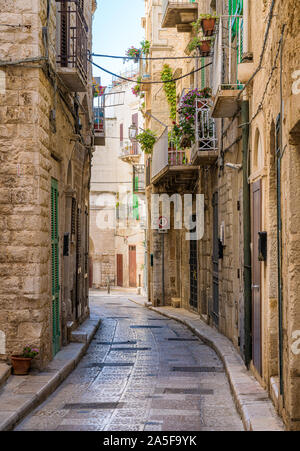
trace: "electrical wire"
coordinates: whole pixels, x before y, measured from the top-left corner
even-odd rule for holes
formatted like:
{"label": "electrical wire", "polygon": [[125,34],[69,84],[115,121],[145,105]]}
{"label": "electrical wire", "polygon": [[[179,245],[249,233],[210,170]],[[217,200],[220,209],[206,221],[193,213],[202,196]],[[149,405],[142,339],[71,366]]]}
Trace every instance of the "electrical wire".
{"label": "electrical wire", "polygon": [[92,61],[92,60],[88,59],[89,62],[99,69],[111,75],[121,79],[125,81],[136,83],[149,84],[163,84],[177,81],[197,72],[213,64],[211,62],[205,65],[182,76],[168,80],[162,81],[157,81],[147,82],[145,81],[141,82],[137,80],[133,80],[125,77],[123,77],[105,69]]}
{"label": "electrical wire", "polygon": [[106,58],[120,59],[133,60],[174,60],[189,59],[202,58],[201,56],[197,56],[169,57],[136,57],[138,58],[132,57],[122,56],[106,55],[91,53],[90,56]]}

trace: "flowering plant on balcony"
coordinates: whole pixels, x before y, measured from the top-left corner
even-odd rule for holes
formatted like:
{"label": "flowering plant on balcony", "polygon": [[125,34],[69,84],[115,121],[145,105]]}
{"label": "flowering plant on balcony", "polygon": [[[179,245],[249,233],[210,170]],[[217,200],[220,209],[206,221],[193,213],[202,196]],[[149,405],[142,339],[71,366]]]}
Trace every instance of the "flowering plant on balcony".
{"label": "flowering plant on balcony", "polygon": [[198,89],[190,90],[187,94],[182,97],[178,110],[179,116],[179,125],[175,124],[173,128],[175,134],[179,137],[182,147],[188,147],[194,142],[195,138],[195,125],[196,103],[196,99],[207,98],[211,98],[211,89],[207,87],[199,91]]}
{"label": "flowering plant on balcony", "polygon": [[140,49],[138,49],[133,46],[129,48],[126,52],[126,56],[129,58],[133,58],[137,61],[140,56],[140,51],[141,53]]}
{"label": "flowering plant on balcony", "polygon": [[143,151],[147,154],[151,154],[153,150],[154,145],[156,141],[156,134],[152,131],[149,129],[147,129],[141,133],[137,135],[136,140],[140,143],[142,151]]}

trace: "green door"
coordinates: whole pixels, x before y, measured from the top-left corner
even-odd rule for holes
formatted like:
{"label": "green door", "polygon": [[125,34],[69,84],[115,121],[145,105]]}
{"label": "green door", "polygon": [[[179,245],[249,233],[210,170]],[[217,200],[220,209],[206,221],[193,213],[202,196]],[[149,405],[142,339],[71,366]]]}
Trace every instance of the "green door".
{"label": "green door", "polygon": [[54,355],[59,351],[60,347],[60,325],[59,302],[59,244],[58,221],[58,184],[57,180],[51,178],[51,236],[52,258],[52,333],[53,355]]}

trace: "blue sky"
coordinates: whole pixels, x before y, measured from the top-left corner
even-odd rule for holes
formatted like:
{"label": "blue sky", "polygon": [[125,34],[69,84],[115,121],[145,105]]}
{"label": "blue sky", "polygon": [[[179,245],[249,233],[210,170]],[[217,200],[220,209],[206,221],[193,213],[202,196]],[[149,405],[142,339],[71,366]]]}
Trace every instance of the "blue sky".
{"label": "blue sky", "polygon": [[[130,46],[140,47],[140,43],[144,38],[144,31],[141,26],[141,18],[145,13],[145,0],[97,0],[98,7],[94,16],[93,29],[93,53],[123,56]],[[94,62],[113,72],[118,73],[124,70],[127,66],[123,64],[123,60],[118,60],[107,58],[94,57]],[[102,85],[107,85],[111,83],[111,76],[94,67],[94,76],[101,76],[102,80]]]}

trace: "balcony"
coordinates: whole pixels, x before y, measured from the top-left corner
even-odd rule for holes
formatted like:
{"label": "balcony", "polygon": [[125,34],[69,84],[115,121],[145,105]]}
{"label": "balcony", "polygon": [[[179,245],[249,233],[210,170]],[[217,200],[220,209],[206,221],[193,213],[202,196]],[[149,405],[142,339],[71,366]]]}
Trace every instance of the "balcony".
{"label": "balcony", "polygon": [[105,146],[105,129],[104,112],[104,108],[94,108],[94,144],[97,146]]}
{"label": "balcony", "polygon": [[132,164],[136,164],[139,162],[141,155],[138,148],[138,142],[128,143],[120,142],[121,148],[121,152],[119,156],[120,159],[125,162]]}
{"label": "balcony", "polygon": [[145,165],[143,164],[134,164],[133,167],[133,192],[134,194],[143,193],[145,192]]}
{"label": "balcony", "polygon": [[176,27],[178,32],[190,32],[192,28],[191,23],[197,20],[198,14],[198,3],[194,0],[162,0],[162,28],[172,28]]}
{"label": "balcony", "polygon": [[168,191],[176,191],[193,189],[192,187],[197,178],[198,172],[198,166],[190,165],[188,152],[184,150],[168,149],[168,129],[166,128],[154,146],[152,160],[152,175],[151,182],[155,185],[164,185],[164,189]]}
{"label": "balcony", "polygon": [[212,109],[212,116],[215,118],[228,118],[234,116],[237,112],[239,108],[239,101],[238,96],[243,86],[238,79],[238,64],[242,61],[243,47],[243,16],[239,15],[232,15],[230,16],[224,16],[220,17],[218,30],[215,42],[215,50],[213,56],[214,71],[213,76],[213,85],[217,87],[214,97],[215,99]]}
{"label": "balcony", "polygon": [[58,28],[57,65],[57,71],[67,88],[72,92],[87,92],[87,54],[88,32],[88,27],[83,14],[80,4],[77,0],[56,0],[60,5],[58,9]]}
{"label": "balcony", "polygon": [[196,99],[195,112],[195,143],[192,148],[191,155],[191,160],[193,164],[204,165],[211,165],[215,163],[218,157],[217,139],[216,138],[215,122],[211,115],[212,100],[207,98]]}

